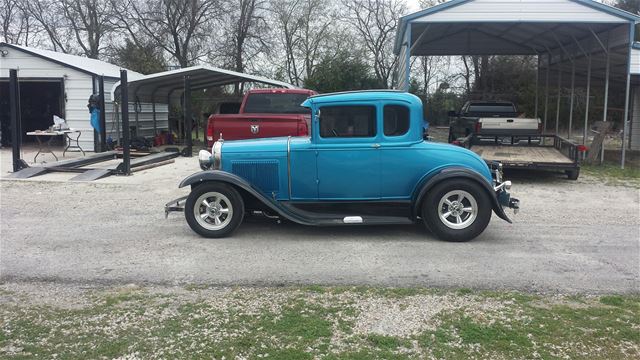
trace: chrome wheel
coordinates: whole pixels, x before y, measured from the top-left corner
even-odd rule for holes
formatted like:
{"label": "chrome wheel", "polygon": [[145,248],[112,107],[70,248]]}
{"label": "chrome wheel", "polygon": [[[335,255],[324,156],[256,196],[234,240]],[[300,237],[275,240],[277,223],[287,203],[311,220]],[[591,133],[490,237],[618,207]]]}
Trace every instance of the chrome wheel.
{"label": "chrome wheel", "polygon": [[439,202],[438,209],[438,215],[443,224],[449,228],[458,230],[466,228],[474,222],[478,214],[478,206],[475,198],[468,192],[461,190],[455,190],[447,193],[443,196]]}
{"label": "chrome wheel", "polygon": [[233,216],[233,207],[230,200],[224,195],[218,192],[208,192],[201,195],[194,203],[194,212],[195,218],[199,225],[208,230],[220,230],[226,227],[230,223]]}

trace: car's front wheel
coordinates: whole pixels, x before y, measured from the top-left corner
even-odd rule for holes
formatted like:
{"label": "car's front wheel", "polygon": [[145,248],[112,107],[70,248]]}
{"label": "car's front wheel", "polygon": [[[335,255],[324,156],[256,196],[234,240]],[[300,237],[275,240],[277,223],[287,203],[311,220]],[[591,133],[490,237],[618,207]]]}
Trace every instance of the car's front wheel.
{"label": "car's front wheel", "polygon": [[470,240],[481,234],[487,227],[491,217],[492,210],[491,201],[486,191],[478,184],[472,181],[461,179],[456,179],[442,182],[429,191],[422,205],[422,217],[425,224],[438,238],[448,241],[461,242]]}
{"label": "car's front wheel", "polygon": [[192,230],[204,237],[213,238],[218,238],[230,235],[240,224],[244,216],[244,205],[242,197],[233,187],[226,184],[212,182],[214,183],[205,183],[197,186],[192,190],[187,199],[185,205],[185,217]]}

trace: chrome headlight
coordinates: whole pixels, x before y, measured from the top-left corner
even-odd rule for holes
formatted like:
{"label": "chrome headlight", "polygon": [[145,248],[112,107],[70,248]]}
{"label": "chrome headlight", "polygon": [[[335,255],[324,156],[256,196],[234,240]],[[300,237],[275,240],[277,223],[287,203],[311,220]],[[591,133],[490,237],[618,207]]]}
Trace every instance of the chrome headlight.
{"label": "chrome headlight", "polygon": [[212,161],[212,169],[217,170],[221,169],[221,161],[222,153],[221,155],[222,146],[224,141],[221,139],[217,141],[213,144],[212,151],[212,155],[211,153]]}
{"label": "chrome headlight", "polygon": [[200,150],[198,154],[198,159],[200,168],[203,170],[207,170],[211,168],[213,164],[212,155],[212,154],[205,150]]}

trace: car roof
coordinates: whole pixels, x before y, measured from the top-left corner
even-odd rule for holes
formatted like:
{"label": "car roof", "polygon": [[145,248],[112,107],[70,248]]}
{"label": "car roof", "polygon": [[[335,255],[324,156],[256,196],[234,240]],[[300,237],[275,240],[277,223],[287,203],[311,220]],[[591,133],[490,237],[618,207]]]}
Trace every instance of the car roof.
{"label": "car roof", "polygon": [[312,104],[317,104],[339,102],[375,101],[376,100],[399,100],[418,105],[421,104],[421,100],[416,96],[412,94],[397,90],[365,90],[340,92],[315,95],[306,100],[302,105],[308,107]]}

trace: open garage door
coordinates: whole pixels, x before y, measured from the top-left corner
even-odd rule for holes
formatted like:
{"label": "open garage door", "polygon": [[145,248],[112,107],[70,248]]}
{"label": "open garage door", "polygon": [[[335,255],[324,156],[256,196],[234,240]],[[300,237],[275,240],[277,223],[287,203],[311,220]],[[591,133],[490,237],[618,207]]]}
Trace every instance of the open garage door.
{"label": "open garage door", "polygon": [[[20,93],[20,107],[22,126],[22,142],[31,142],[36,140],[24,135],[28,132],[38,130],[44,130],[53,124],[53,116],[55,115],[64,118],[64,86],[63,79],[25,79],[21,78],[19,83]],[[11,142],[11,133],[9,99],[9,83],[8,79],[4,78],[0,80],[0,109],[1,141],[3,146],[8,146]]]}

